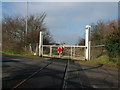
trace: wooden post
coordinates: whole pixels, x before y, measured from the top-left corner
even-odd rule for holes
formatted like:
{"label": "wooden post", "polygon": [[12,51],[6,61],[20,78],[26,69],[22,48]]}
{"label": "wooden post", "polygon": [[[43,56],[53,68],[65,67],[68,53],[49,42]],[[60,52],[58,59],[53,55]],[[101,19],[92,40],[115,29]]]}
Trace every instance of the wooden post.
{"label": "wooden post", "polygon": [[91,41],[89,41],[89,55],[88,59],[90,62],[91,53],[90,55],[91,49]]}
{"label": "wooden post", "polygon": [[71,59],[72,57],[72,45],[71,47]]}
{"label": "wooden post", "polygon": [[74,58],[75,56],[75,45],[74,47]]}
{"label": "wooden post", "polygon": [[42,44],[42,57],[44,53],[43,54],[44,49],[43,51],[44,46]]}
{"label": "wooden post", "polygon": [[36,43],[36,47],[35,54],[38,55],[38,43]]}
{"label": "wooden post", "polygon": [[50,58],[52,55],[52,46],[50,46]]}
{"label": "wooden post", "polygon": [[85,41],[86,51],[85,59],[88,60],[89,60],[89,48],[90,50],[89,45],[90,31],[90,27],[92,26],[86,25],[86,37]]}
{"label": "wooden post", "polygon": [[29,50],[32,55],[32,47],[30,42],[29,46]]}
{"label": "wooden post", "polygon": [[42,51],[43,39],[42,31],[40,31],[39,40],[39,56],[42,56]]}

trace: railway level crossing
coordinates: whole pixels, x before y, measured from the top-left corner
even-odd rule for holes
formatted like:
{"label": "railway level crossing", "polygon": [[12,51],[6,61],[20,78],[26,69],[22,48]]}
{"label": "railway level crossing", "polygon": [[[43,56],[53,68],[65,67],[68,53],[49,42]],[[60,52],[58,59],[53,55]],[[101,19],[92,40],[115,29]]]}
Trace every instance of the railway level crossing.
{"label": "railway level crossing", "polygon": [[[85,60],[89,61],[90,59],[90,42],[91,44],[90,39],[90,27],[92,26],[86,25],[85,30],[86,31],[85,36],[85,45],[84,46],[70,45],[64,45],[66,44],[60,45],[43,45],[43,36],[42,31],[40,31],[39,42],[39,56],[55,57],[62,58],[68,58],[81,60]],[[64,47],[64,51],[63,49],[61,56],[59,52],[58,54],[58,51],[59,47]]]}

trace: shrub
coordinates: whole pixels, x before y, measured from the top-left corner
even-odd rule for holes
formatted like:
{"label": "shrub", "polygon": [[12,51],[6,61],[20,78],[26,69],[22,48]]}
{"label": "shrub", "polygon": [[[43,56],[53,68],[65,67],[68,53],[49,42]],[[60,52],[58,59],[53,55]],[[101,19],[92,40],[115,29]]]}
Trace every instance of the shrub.
{"label": "shrub", "polygon": [[118,29],[114,31],[111,35],[107,36],[106,45],[105,43],[106,47],[107,51],[108,49],[108,53],[109,57],[113,58],[114,57],[118,57],[120,54],[120,30]]}

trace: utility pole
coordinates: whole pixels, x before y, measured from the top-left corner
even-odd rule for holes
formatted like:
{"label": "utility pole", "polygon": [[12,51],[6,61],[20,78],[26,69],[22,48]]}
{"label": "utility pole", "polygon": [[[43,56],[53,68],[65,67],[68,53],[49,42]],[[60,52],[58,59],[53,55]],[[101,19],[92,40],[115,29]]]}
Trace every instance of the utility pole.
{"label": "utility pole", "polygon": [[27,34],[28,24],[27,20],[28,22],[28,2],[27,0],[26,12],[26,36]]}
{"label": "utility pole", "polygon": [[28,23],[28,0],[27,2],[26,5],[27,3],[26,8],[26,25],[25,36],[26,36],[25,39],[25,53],[27,50],[27,35]]}

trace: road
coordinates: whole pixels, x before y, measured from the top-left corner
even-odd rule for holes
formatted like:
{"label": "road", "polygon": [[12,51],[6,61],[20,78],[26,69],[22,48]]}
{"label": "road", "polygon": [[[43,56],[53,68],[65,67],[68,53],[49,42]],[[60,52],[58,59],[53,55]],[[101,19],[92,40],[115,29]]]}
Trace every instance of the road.
{"label": "road", "polygon": [[[14,89],[21,88],[55,88],[62,89],[64,83],[64,88],[83,88],[81,89],[88,88],[92,89],[101,88],[108,88],[113,89],[113,88],[117,90],[118,86],[118,71],[116,70],[111,70],[102,68],[103,65],[95,66],[91,66],[83,64],[77,63],[77,61],[74,61],[66,59],[48,58],[40,58],[36,59],[24,57],[7,55],[3,54],[2,59],[2,87],[3,89],[8,88]],[[67,70],[66,76],[64,80],[65,73],[65,69]],[[67,67],[67,69],[66,69],[66,65],[68,65]],[[62,82],[66,81],[65,82],[65,83]],[[67,63],[68,61],[68,64]]]}

